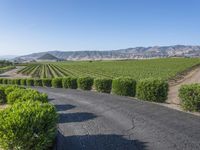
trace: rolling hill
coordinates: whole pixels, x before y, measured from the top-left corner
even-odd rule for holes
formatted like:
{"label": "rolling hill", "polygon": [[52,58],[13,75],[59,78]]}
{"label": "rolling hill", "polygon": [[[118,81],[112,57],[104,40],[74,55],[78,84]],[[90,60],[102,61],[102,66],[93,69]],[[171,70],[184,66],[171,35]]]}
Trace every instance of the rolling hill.
{"label": "rolling hill", "polygon": [[103,60],[124,59],[141,59],[145,58],[166,57],[172,57],[176,56],[181,57],[199,57],[200,55],[200,46],[191,46],[179,45],[176,45],[172,46],[164,46],[144,47],[139,47],[123,49],[116,50],[98,51],[99,50],[91,51],[57,51],[59,50],[53,51],[43,52],[30,54],[28,55],[17,57],[13,60],[23,60],[28,61],[35,60],[41,57],[47,53],[56,57],[60,59],[69,60]]}

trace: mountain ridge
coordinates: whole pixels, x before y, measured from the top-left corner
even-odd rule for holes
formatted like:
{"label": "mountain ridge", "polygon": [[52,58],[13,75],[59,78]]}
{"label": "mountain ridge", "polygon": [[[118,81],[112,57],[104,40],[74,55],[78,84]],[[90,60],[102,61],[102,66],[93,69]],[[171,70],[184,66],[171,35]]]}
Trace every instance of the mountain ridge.
{"label": "mountain ridge", "polygon": [[123,59],[143,59],[147,58],[164,57],[172,57],[176,56],[181,57],[200,57],[200,46],[184,45],[175,45],[171,46],[162,46],[142,47],[138,47],[122,49],[114,50],[104,50],[102,51],[98,50],[70,51],[62,51],[56,50],[44,52],[34,53],[27,55],[17,57],[13,60],[22,59],[27,61],[30,60],[35,60],[44,55],[48,53],[60,59],[69,60],[102,60]]}

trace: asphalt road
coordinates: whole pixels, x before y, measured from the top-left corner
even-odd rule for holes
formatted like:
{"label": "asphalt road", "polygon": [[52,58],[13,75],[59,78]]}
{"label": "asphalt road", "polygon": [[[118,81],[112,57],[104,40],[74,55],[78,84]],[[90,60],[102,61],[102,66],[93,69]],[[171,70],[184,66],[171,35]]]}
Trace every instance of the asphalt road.
{"label": "asphalt road", "polygon": [[43,88],[37,88],[39,91],[47,93],[49,96],[50,100],[56,107],[60,116],[58,127],[59,127],[56,148],[58,150],[149,150],[200,150],[200,117],[185,113],[152,103],[135,100],[131,98],[99,93],[90,91],[89,91]]}

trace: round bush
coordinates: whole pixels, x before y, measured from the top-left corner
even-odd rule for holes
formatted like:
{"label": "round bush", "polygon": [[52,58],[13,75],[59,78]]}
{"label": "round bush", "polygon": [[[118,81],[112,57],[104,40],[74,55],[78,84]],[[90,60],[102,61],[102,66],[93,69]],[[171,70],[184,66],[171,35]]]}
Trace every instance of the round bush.
{"label": "round bush", "polygon": [[52,79],[52,87],[57,88],[62,88],[62,78],[56,78]]}
{"label": "round bush", "polygon": [[133,97],[135,96],[136,86],[136,81],[133,79],[127,77],[125,78],[120,77],[122,78],[119,78],[113,79],[112,86],[112,93],[119,95],[126,96],[133,96]]}
{"label": "round bush", "polygon": [[141,99],[142,100],[158,102],[163,102],[167,99],[168,91],[168,83],[165,81],[160,79],[156,79],[148,78],[150,79],[146,79],[140,80],[137,84],[137,98]]}
{"label": "round bush", "polygon": [[8,84],[8,79],[4,78],[2,82],[4,84]]}
{"label": "round bush", "polygon": [[42,86],[42,79],[34,79],[34,86]]}
{"label": "round bush", "polygon": [[26,86],[26,80],[28,79],[21,79],[20,81],[20,85],[22,85]]}
{"label": "round bush", "polygon": [[42,79],[42,83],[43,87],[51,87],[53,85],[51,84],[52,82],[52,80],[50,79],[45,78],[47,79]]}
{"label": "round bush", "polygon": [[179,97],[181,101],[181,105],[184,110],[193,111],[199,111],[200,113],[200,84],[192,84],[188,85],[182,85],[180,89],[179,90]]}
{"label": "round bush", "polygon": [[66,77],[68,78],[63,78],[62,83],[63,88],[66,88],[77,89],[77,78],[71,77]]}
{"label": "round bush", "polygon": [[79,88],[83,90],[91,90],[92,88],[93,82],[93,78],[89,77],[80,77],[80,79],[79,77],[77,81],[78,85],[78,89]]}
{"label": "round bush", "polygon": [[34,79],[27,79],[26,82],[27,86],[34,86]]}
{"label": "round bush", "polygon": [[103,78],[99,78],[94,80],[94,84],[95,88],[98,92],[109,93],[111,92],[112,84],[112,79]]}
{"label": "round bush", "polygon": [[4,149],[15,150],[13,149],[30,150],[32,149],[37,150],[47,149],[52,145],[53,141],[55,138],[57,130],[56,128],[57,126],[57,116],[55,108],[51,104],[38,102],[26,101],[28,102],[16,103],[9,108],[3,109],[5,110],[0,111],[0,146]]}

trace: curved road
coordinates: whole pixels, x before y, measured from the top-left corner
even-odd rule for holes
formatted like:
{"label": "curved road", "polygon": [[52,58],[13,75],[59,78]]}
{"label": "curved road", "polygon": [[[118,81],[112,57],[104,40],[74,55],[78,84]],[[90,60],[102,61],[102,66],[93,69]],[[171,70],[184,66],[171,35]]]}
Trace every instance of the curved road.
{"label": "curved road", "polygon": [[131,98],[99,93],[90,91],[72,90],[61,89],[43,88],[36,88],[40,91],[48,94],[51,102],[56,106],[60,116],[59,125],[59,133],[58,133],[56,149],[61,150],[149,150],[200,150],[200,117],[175,110],[166,107],[151,103],[136,100]]}

